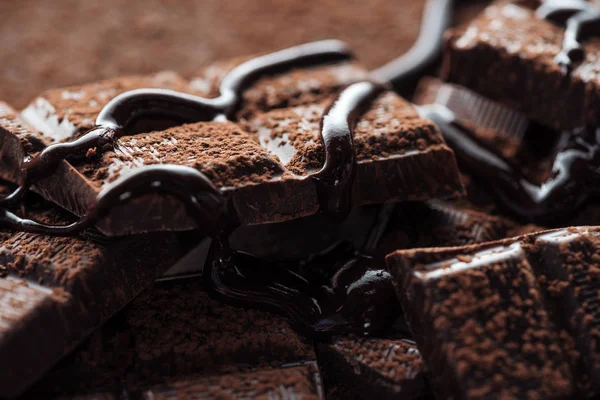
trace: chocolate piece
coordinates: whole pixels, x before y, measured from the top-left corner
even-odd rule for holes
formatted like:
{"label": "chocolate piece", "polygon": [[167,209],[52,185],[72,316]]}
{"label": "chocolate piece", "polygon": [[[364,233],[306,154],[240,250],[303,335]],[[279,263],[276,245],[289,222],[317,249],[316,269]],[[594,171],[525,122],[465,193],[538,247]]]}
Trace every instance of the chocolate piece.
{"label": "chocolate piece", "polygon": [[492,215],[474,210],[466,204],[458,204],[440,201],[432,201],[425,203],[405,203],[397,207],[389,224],[387,236],[383,237],[381,246],[385,249],[386,254],[400,248],[404,249],[428,247],[441,247],[467,245],[506,238],[521,234],[542,230],[543,228],[533,225],[521,225],[506,217]]}
{"label": "chocolate piece", "polygon": [[[589,198],[596,195],[595,183],[598,179],[597,165],[600,161],[597,130],[592,128],[582,128],[564,135],[558,146],[546,158],[552,160],[551,167],[537,172],[542,172],[540,180],[530,179],[519,166],[515,159],[503,158],[480,141],[476,132],[485,130],[485,123],[477,122],[477,115],[471,116],[460,112],[460,107],[465,105],[470,96],[478,96],[458,87],[449,87],[441,86],[451,93],[458,92],[462,93],[453,103],[424,105],[420,108],[421,114],[433,120],[441,129],[447,141],[454,149],[463,168],[480,180],[497,199],[501,205],[517,215],[540,221],[552,221],[557,217],[566,218],[586,203]],[[493,114],[498,117],[509,114],[493,103],[488,103],[489,107],[495,106]],[[537,126],[530,126],[526,132],[535,135]],[[467,120],[466,125],[461,122]]]}
{"label": "chocolate piece", "polygon": [[[460,397],[465,395],[479,397],[491,393],[506,393],[520,397],[536,393],[545,398],[571,397],[576,386],[580,391],[588,385],[585,380],[589,377],[593,390],[597,391],[598,374],[596,280],[598,238],[600,234],[596,228],[579,227],[544,232],[496,242],[458,248],[398,251],[387,258],[390,271],[398,281],[398,292],[411,327],[439,388]],[[570,332],[572,339],[560,337],[558,333]],[[585,373],[568,373],[582,367]],[[474,354],[490,354],[490,360]],[[577,353],[569,346],[574,342]],[[460,285],[460,292],[455,291],[455,285]]]}
{"label": "chocolate piece", "polygon": [[[133,236],[117,240],[97,242],[89,239],[52,237],[28,233],[16,233],[4,230],[0,234],[2,242],[0,253],[0,361],[2,397],[14,397],[24,390],[61,358],[69,352],[92,331],[128,302],[184,254],[178,240],[171,234]],[[27,216],[49,223],[68,223],[75,218],[36,199],[26,199]]]}
{"label": "chocolate piece", "polygon": [[598,295],[600,263],[597,254],[600,243],[597,230],[584,228],[576,228],[569,230],[561,230],[538,236],[531,251],[531,259],[537,256],[539,275],[543,274],[548,279],[547,283],[548,289],[556,303],[555,312],[560,315],[560,320],[572,335],[593,389],[597,394],[600,390],[600,353],[599,349],[600,341],[600,323],[598,317],[600,313],[600,307]]}
{"label": "chocolate piece", "polygon": [[105,391],[110,392],[139,391],[192,374],[203,377],[208,376],[246,373],[254,370],[277,369],[294,364],[315,361],[315,355],[311,344],[293,331],[289,323],[285,319],[266,312],[232,307],[210,299],[203,290],[200,279],[188,279],[160,283],[145,291],[126,308],[110,320],[73,353],[61,362],[27,394],[34,399],[42,394],[72,394]]}
{"label": "chocolate piece", "polygon": [[198,379],[190,378],[173,382],[164,386],[142,391],[141,399],[150,400],[192,398],[254,398],[277,399],[296,399],[319,400],[324,399],[322,392],[318,369],[314,363],[310,363],[303,365],[277,369],[256,371],[250,373],[203,377]]}
{"label": "chocolate piece", "polygon": [[383,399],[419,399],[428,394],[428,389],[425,374],[425,363],[413,341],[400,339],[362,338],[352,337],[334,337],[331,343],[324,343],[319,345],[319,360],[324,376],[324,383],[330,390],[329,394],[332,398],[359,399],[369,399],[375,397]]}
{"label": "chocolate piece", "polygon": [[483,95],[525,113],[530,119],[557,130],[567,130],[586,125],[599,126],[600,122],[597,111],[600,91],[595,76],[596,59],[600,51],[600,38],[592,37],[584,42],[583,47],[585,54],[582,61],[567,71],[555,59],[561,52],[566,29],[536,15],[536,10],[510,1],[500,0],[488,7],[480,16],[464,27],[453,31],[448,37],[443,78],[470,88]]}
{"label": "chocolate piece", "polygon": [[418,105],[438,104],[447,108],[453,112],[455,120],[467,128],[479,139],[488,146],[495,149],[498,154],[506,158],[514,158],[530,125],[529,120],[521,113],[501,105],[460,86],[446,83],[434,78],[424,78],[419,83],[413,99],[414,103]]}
{"label": "chocolate piece", "polygon": [[174,72],[164,71],[155,74],[142,76],[130,76],[110,79],[88,84],[48,90],[37,97],[22,112],[22,118],[36,130],[42,134],[48,144],[70,140],[79,136],[95,126],[96,116],[108,102],[116,96],[127,91],[144,88],[158,88],[185,91],[187,86],[187,81]]}
{"label": "chocolate piece", "polygon": [[[461,192],[452,156],[433,127],[420,119],[408,104],[388,93],[373,99],[380,89],[368,82],[354,84],[343,90],[337,98],[320,104],[309,118],[322,114],[324,123],[309,139],[320,142],[318,131],[323,137],[324,146],[303,142],[295,142],[292,150],[281,145],[286,135],[293,139],[301,132],[274,132],[278,126],[257,123],[258,118],[251,120],[250,129],[260,132],[263,149],[237,124],[218,122],[202,122],[136,136],[121,136],[142,118],[167,116],[186,121],[234,115],[246,87],[261,74],[270,74],[299,65],[316,65],[347,57],[346,50],[337,42],[328,41],[309,44],[284,50],[244,62],[228,73],[222,81],[219,98],[206,99],[163,91],[136,91],[122,94],[109,103],[97,117],[98,128],[72,144],[51,146],[29,163],[24,164],[28,179],[36,179],[37,187],[44,195],[80,215],[85,215],[107,184],[132,168],[155,163],[183,164],[200,170],[231,196],[232,207],[242,223],[274,222],[313,214],[319,207],[330,212],[347,212],[351,202],[358,205],[393,200],[419,199],[455,195]],[[189,220],[175,201],[167,201],[171,209],[168,220],[164,217],[163,197],[135,200],[125,205],[118,205],[98,227],[106,233],[119,234],[158,229],[186,229],[207,224]],[[101,147],[109,144],[121,137],[114,151],[103,151],[94,164],[77,162],[76,167],[87,179],[69,170],[59,179],[39,179],[50,172],[56,163],[76,151],[89,158]],[[322,170],[303,171],[313,179],[307,179],[292,168],[286,169],[273,155],[286,159],[290,151],[308,158],[313,166],[323,164]],[[144,217],[137,227],[116,216],[128,214],[134,205]],[[357,143],[356,164],[351,150],[353,126],[358,117],[354,134]],[[71,181],[71,187],[67,190],[55,181]],[[380,126],[381,111],[387,117],[388,125]],[[268,145],[265,136],[280,140]],[[366,147],[361,139],[378,144]],[[405,117],[410,122],[400,123],[396,117]],[[237,139],[235,150],[231,145],[232,136]],[[359,118],[363,108],[369,110]],[[325,160],[316,160],[323,153]],[[373,185],[384,190],[372,190]]]}

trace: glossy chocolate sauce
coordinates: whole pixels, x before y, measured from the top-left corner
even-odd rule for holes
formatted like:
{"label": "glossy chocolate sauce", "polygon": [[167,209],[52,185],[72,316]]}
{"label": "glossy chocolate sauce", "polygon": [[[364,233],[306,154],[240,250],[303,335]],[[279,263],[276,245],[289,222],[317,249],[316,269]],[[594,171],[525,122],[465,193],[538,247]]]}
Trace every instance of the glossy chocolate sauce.
{"label": "glossy chocolate sauce", "polygon": [[367,254],[373,251],[387,224],[394,205],[388,204],[381,207],[379,217],[372,227],[365,245],[359,250],[349,243],[342,243],[322,253],[305,260],[281,262],[272,262],[259,259],[249,254],[231,251],[225,240],[214,240],[209,261],[205,267],[203,277],[214,297],[239,305],[265,308],[291,318],[297,327],[310,334],[337,333],[353,333],[364,334],[383,330],[390,327],[401,313],[390,275],[384,268],[384,260],[375,260]]}
{"label": "glossy chocolate sauce", "polygon": [[582,61],[585,56],[582,41],[594,36],[600,36],[600,11],[592,4],[584,0],[548,0],[543,2],[536,11],[537,16],[565,26],[565,32],[561,51],[555,58],[555,62],[562,66],[568,71],[572,69],[574,64]]}
{"label": "glossy chocolate sauce", "polygon": [[600,130],[593,128],[583,128],[568,135],[568,139],[556,154],[550,178],[540,185],[528,181],[517,168],[478,141],[470,130],[456,121],[452,112],[448,108],[438,105],[420,106],[421,114],[436,123],[440,128],[446,141],[454,151],[460,164],[481,181],[495,196],[503,206],[519,216],[535,220],[543,220],[568,215],[581,206],[590,196],[598,192],[600,160]]}
{"label": "glossy chocolate sauce", "polygon": [[375,81],[390,83],[396,86],[401,86],[409,79],[415,79],[441,55],[444,31],[450,26],[454,0],[427,0],[419,35],[415,43],[406,53],[371,72],[371,76]]}

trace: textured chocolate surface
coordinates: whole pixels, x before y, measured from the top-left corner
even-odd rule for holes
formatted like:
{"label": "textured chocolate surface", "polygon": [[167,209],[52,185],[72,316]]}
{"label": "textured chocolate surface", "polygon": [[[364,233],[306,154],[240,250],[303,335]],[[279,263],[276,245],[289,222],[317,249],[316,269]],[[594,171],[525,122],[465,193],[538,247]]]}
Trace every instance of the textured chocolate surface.
{"label": "textured chocolate surface", "polygon": [[[560,133],[533,122],[520,112],[484,97],[462,86],[446,83],[434,78],[425,78],[420,81],[413,100],[418,105],[438,104],[452,111],[456,122],[467,129],[472,137],[488,149],[501,156],[520,171],[523,176],[538,185],[548,179],[552,174],[552,164],[558,150],[556,145],[562,138]],[[566,139],[569,133],[564,133],[562,139]],[[478,171],[465,171],[474,175]]]}
{"label": "textured chocolate surface", "polygon": [[399,251],[387,257],[390,271],[398,280],[399,295],[412,330],[433,374],[436,387],[444,393],[461,393],[478,398],[493,394],[521,397],[540,395],[545,398],[558,398],[593,393],[588,382],[597,382],[597,276],[598,262],[596,255],[599,234],[597,228],[577,227],[544,232],[480,245],[443,249]]}
{"label": "textured chocolate surface", "polygon": [[481,15],[468,24],[454,31],[448,36],[443,77],[451,81],[468,87],[479,93],[523,112],[531,119],[554,129],[571,129],[585,124],[598,125],[600,120],[596,111],[600,100],[597,78],[598,60],[600,53],[600,37],[588,38],[584,41],[585,61],[575,65],[570,73],[564,71],[554,59],[561,49],[565,28],[536,17],[534,9],[511,1],[500,0],[487,7]]}
{"label": "textured chocolate surface", "polygon": [[248,373],[185,379],[173,382],[163,386],[141,391],[141,398],[147,400],[200,398],[235,399],[239,398],[274,399],[296,399],[319,400],[324,399],[322,392],[319,372],[315,363],[309,363],[301,366],[292,366],[285,368],[257,371]]}
{"label": "textured chocolate surface", "polygon": [[[59,168],[52,178],[38,183],[37,188],[47,197],[77,214],[82,215],[101,189],[128,171],[144,165],[170,163],[194,167],[212,179],[223,191],[231,194],[232,203],[242,223],[276,222],[314,214],[319,207],[315,182],[304,178],[318,170],[323,163],[323,150],[319,132],[321,118],[341,86],[364,77],[366,72],[354,63],[348,62],[331,66],[307,69],[260,79],[246,91],[240,112],[241,123],[205,122],[179,126],[160,131],[137,127],[146,133],[122,137],[113,151],[107,151],[97,157],[92,150],[87,160],[74,164],[77,173],[70,168]],[[434,125],[419,117],[411,105],[396,95],[386,92],[379,96],[359,120],[354,135],[357,164],[352,200],[355,205],[378,203],[389,200],[415,200],[453,196],[462,193],[453,157]],[[43,131],[60,129],[54,121],[69,127],[69,133],[61,136],[61,140],[75,137],[94,123],[90,116],[98,111],[98,106],[109,100],[109,96],[99,96],[97,92],[116,94],[143,78],[126,78],[83,87],[52,90],[41,96],[21,115],[48,136],[53,134]],[[194,225],[187,216],[184,208],[172,199],[159,196],[149,196],[115,208],[99,226],[102,231],[112,234],[157,230],[191,229]],[[238,64],[239,60],[205,73],[203,84],[190,84],[186,90],[197,90],[201,86],[210,92],[226,72]],[[135,206],[139,220],[134,227],[125,218]],[[160,85],[180,86],[179,80],[167,74],[170,79],[160,78]]]}
{"label": "textured chocolate surface", "polygon": [[266,312],[232,307],[210,299],[203,290],[199,278],[179,281],[163,282],[147,290],[94,334],[72,354],[59,364],[37,385],[29,393],[32,399],[43,393],[68,394],[99,392],[118,393],[121,388],[131,391],[137,391],[191,374],[200,376],[223,375],[248,372],[257,369],[279,368],[290,364],[316,360],[314,350],[308,341],[295,333],[285,319]]}
{"label": "textured chocolate surface", "polygon": [[[184,254],[179,243],[172,234],[133,236],[116,241],[97,242],[78,238],[53,237],[33,234],[11,232],[4,230],[0,233],[1,246],[0,251],[0,370],[4,371],[0,376],[0,397],[9,397],[17,395],[84,339],[93,330],[126,304]],[[26,201],[27,216],[49,223],[71,222],[73,217],[36,199]]]}
{"label": "textured chocolate surface", "polygon": [[428,394],[425,363],[415,344],[411,340],[380,338],[362,338],[352,336],[348,337],[335,337],[331,343],[324,343],[319,345],[319,360],[324,376],[325,383],[329,389],[328,394],[330,398],[351,399],[371,399],[375,396],[384,399],[393,399],[399,397],[403,399],[414,399],[425,398]]}

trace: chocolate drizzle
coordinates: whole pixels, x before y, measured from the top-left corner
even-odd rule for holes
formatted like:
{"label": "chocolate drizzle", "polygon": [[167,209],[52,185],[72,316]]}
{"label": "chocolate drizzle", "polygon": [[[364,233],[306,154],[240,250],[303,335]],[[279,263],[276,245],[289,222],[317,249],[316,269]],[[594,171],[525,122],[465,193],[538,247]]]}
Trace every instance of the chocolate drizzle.
{"label": "chocolate drizzle", "polygon": [[569,135],[568,140],[556,154],[550,178],[538,186],[524,178],[517,168],[476,140],[468,128],[462,126],[456,121],[452,112],[448,108],[438,105],[428,105],[420,108],[421,113],[439,126],[447,142],[453,149],[460,163],[471,173],[480,179],[505,207],[520,216],[536,220],[545,219],[567,215],[582,205],[590,196],[598,191],[600,160],[600,130],[593,128],[584,128]]}
{"label": "chocolate drizzle", "polygon": [[369,105],[372,100],[383,90],[383,86],[367,81],[353,84],[344,89],[323,116],[321,124],[321,135],[323,142],[326,156],[324,165],[321,170],[311,176],[318,182],[321,209],[333,214],[347,215],[351,208],[351,198],[352,180],[354,176],[355,156],[353,148],[353,130],[357,120]]}
{"label": "chocolate drizzle", "polygon": [[584,0],[548,0],[543,2],[536,11],[536,16],[561,24],[565,24],[566,27],[561,50],[555,58],[555,62],[563,67],[569,72],[572,68],[574,63],[581,62],[584,58],[585,54],[581,42],[587,38],[594,36],[600,36],[600,11],[592,4]]}
{"label": "chocolate drizzle", "polygon": [[371,77],[375,80],[381,82],[391,83],[397,86],[404,84],[407,80],[414,79],[433,63],[440,55],[442,48],[444,31],[450,26],[452,12],[453,0],[427,0],[419,35],[416,42],[406,53],[371,72]]}
{"label": "chocolate drizzle", "polygon": [[18,230],[59,235],[69,235],[78,233],[85,229],[93,227],[96,222],[107,214],[113,207],[149,193],[164,193],[174,196],[186,205],[189,215],[196,221],[203,232],[214,235],[222,230],[227,222],[226,213],[226,202],[224,197],[218,189],[202,174],[193,168],[174,165],[154,165],[132,171],[129,175],[124,176],[104,188],[97,197],[95,202],[81,219],[69,225],[47,225],[27,219],[22,219],[5,209],[0,217],[0,223]]}
{"label": "chocolate drizzle", "polygon": [[[0,206],[14,206],[32,183],[53,173],[62,161],[85,157],[90,148],[102,149],[114,147],[121,136],[134,133],[136,124],[147,119],[151,121],[165,117],[177,123],[232,119],[241,103],[244,90],[253,82],[262,76],[281,73],[292,68],[320,65],[350,59],[351,55],[345,44],[334,40],[329,40],[301,45],[252,59],[236,67],[222,80],[219,97],[208,99],[168,90],[154,89],[142,89],[130,91],[117,96],[108,103],[99,114],[96,121],[96,127],[72,142],[55,144],[43,149],[37,157],[25,159],[23,165],[23,182],[16,191],[0,200]],[[322,130],[326,159],[323,169],[313,176],[319,183],[324,211],[345,212],[349,209],[349,199],[354,167],[354,153],[352,145],[352,130],[357,118],[380,88],[374,84],[366,82],[352,85],[343,91],[325,115]],[[208,184],[208,179],[199,172],[192,173],[175,166],[164,165],[159,168],[140,168],[140,173],[129,175],[121,181],[119,186],[111,186],[105,196],[101,194],[80,221],[69,228],[37,224],[32,221],[19,221],[10,213],[6,213],[4,223],[17,229],[58,234],[74,233],[93,224],[100,216],[112,207],[129,200],[132,196],[123,197],[123,193],[140,194],[152,191],[172,194],[179,198],[185,197],[185,191],[179,183],[194,180],[191,188],[205,187],[208,196],[200,196],[196,193],[189,193],[195,200],[217,196],[214,186]],[[199,226],[207,225],[205,220],[196,220]]]}

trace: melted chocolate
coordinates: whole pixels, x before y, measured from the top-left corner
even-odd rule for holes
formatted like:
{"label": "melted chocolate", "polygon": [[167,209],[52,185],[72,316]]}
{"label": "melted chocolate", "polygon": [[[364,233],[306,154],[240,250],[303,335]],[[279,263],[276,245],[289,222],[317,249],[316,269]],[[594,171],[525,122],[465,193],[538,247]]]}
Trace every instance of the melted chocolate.
{"label": "melted chocolate", "polygon": [[[114,146],[119,137],[133,132],[136,124],[145,119],[167,118],[178,123],[186,123],[233,118],[242,98],[243,91],[253,82],[262,76],[280,73],[292,68],[319,65],[348,59],[352,56],[343,42],[330,40],[301,45],[252,59],[238,66],[225,76],[221,84],[219,98],[208,99],[168,90],[154,89],[143,89],[130,91],[117,96],[108,103],[98,115],[95,128],[72,142],[54,144],[44,149],[37,157],[25,160],[23,165],[24,179],[22,184],[15,192],[0,200],[0,205],[11,206],[19,200],[32,183],[51,174],[63,160],[84,157],[89,149],[94,148],[102,150]],[[349,87],[340,94],[324,117],[321,131],[325,149],[325,166],[313,176],[319,183],[323,209],[332,212],[348,212],[350,203],[350,191],[354,168],[354,151],[352,145],[352,130],[358,116],[380,90],[380,86],[366,81]],[[169,193],[181,198],[186,196],[185,188],[178,183],[189,181],[191,173],[174,166],[164,166],[159,169],[151,168],[144,172],[145,167],[137,174],[132,174],[122,180],[120,188],[114,188],[115,192],[147,193],[151,191]],[[131,196],[105,196],[101,194],[84,217],[71,227],[50,226],[17,219],[10,213],[5,213],[5,222],[22,230],[51,233],[73,233],[91,225],[101,216],[99,210],[106,213],[110,208],[128,200]],[[202,186],[207,189],[207,197],[215,196],[215,189],[201,173],[196,172],[192,188],[196,189]],[[155,177],[156,186],[148,186],[146,177]],[[207,225],[208,220],[197,220],[199,226]],[[212,208],[213,204],[193,206]],[[167,176],[173,183],[169,184],[163,180]],[[193,195],[198,200],[197,194],[190,191],[189,195]]]}
{"label": "melted chocolate", "polygon": [[418,38],[412,47],[405,53],[399,57],[371,72],[371,77],[376,81],[393,83],[396,86],[402,86],[408,80],[414,79],[426,69],[434,63],[441,53],[443,42],[443,36],[444,32],[450,25],[452,13],[453,0],[428,0],[426,6]]}
{"label": "melted chocolate", "polygon": [[592,128],[582,129],[578,132],[570,133],[567,141],[556,154],[551,177],[539,186],[525,179],[517,168],[476,140],[468,128],[462,126],[455,120],[452,112],[445,107],[438,105],[430,105],[420,108],[423,116],[430,119],[439,126],[447,142],[453,149],[459,161],[468,171],[481,180],[506,208],[520,216],[536,220],[568,215],[579,207],[592,195],[598,191],[600,160],[600,130]]}
{"label": "melted chocolate", "polygon": [[587,38],[595,36],[600,36],[600,11],[592,4],[583,0],[549,0],[544,2],[536,11],[536,16],[561,24],[565,24],[566,28],[560,53],[555,58],[555,62],[562,66],[568,71],[572,69],[573,64],[582,61],[585,55],[581,42]]}
{"label": "melted chocolate", "polygon": [[208,234],[215,234],[221,231],[227,222],[224,196],[205,176],[193,168],[173,165],[154,165],[132,171],[129,175],[124,176],[104,188],[97,197],[95,202],[81,219],[69,225],[47,225],[27,219],[20,218],[7,210],[3,210],[0,216],[0,224],[22,231],[46,233],[57,235],[69,235],[78,233],[85,229],[90,228],[114,207],[149,193],[164,193],[174,196],[186,205],[189,215],[197,221],[202,231]]}
{"label": "melted chocolate", "polygon": [[346,215],[351,210],[351,184],[354,176],[355,156],[353,145],[353,130],[358,118],[369,106],[371,101],[383,90],[383,86],[370,82],[359,82],[349,86],[344,90],[340,94],[323,116],[321,126],[321,134],[325,150],[325,163],[321,170],[311,176],[318,181],[321,209],[330,213]]}
{"label": "melted chocolate", "polygon": [[[376,267],[373,258],[356,250],[351,244],[343,243],[310,259],[293,262],[276,262],[261,260],[248,254],[231,251],[224,240],[215,240],[203,276],[208,287],[215,296],[223,300],[245,306],[265,308],[290,317],[298,327],[311,334],[352,332],[361,334],[374,332],[389,328],[400,314],[399,304],[389,275],[385,269]],[[372,228],[363,250],[369,252],[373,250],[387,224],[393,205],[386,205],[381,208],[380,217]],[[379,265],[385,264],[381,259]]]}

